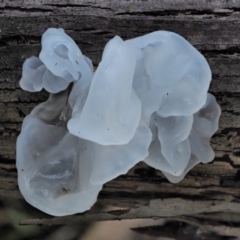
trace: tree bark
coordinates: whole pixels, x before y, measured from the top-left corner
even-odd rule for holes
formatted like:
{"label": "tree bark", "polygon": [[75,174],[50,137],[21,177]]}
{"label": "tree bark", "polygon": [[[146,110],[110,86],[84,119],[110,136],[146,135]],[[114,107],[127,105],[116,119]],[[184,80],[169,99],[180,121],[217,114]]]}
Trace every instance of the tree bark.
{"label": "tree bark", "polygon": [[[222,109],[219,129],[212,139],[211,144],[217,156],[212,164],[195,166],[180,184],[170,184],[160,172],[141,163],[131,169],[127,175],[118,178],[106,184],[98,199],[98,204],[102,208],[95,208],[85,213],[67,217],[55,218],[43,218],[22,220],[20,224],[61,224],[77,222],[144,218],[165,218],[183,221],[187,224],[196,224],[203,228],[214,232],[220,236],[240,236],[240,170],[240,73],[240,1],[236,0],[174,0],[152,1],[102,0],[98,1],[64,0],[23,0],[19,1],[3,0],[0,3],[0,176],[0,198],[22,198],[17,186],[17,173],[15,165],[15,150],[16,138],[20,131],[23,118],[30,112],[33,107],[47,99],[47,92],[35,93],[29,93],[21,90],[18,83],[21,76],[21,68],[25,59],[39,53],[41,36],[48,27],[62,27],[76,41],[83,53],[92,59],[95,66],[99,63],[103,49],[108,40],[117,34],[124,39],[136,37],[157,30],[166,30],[173,31],[183,36],[195,46],[207,59],[211,67],[213,75],[210,91],[216,98]],[[121,210],[108,211],[104,207],[111,205]]]}

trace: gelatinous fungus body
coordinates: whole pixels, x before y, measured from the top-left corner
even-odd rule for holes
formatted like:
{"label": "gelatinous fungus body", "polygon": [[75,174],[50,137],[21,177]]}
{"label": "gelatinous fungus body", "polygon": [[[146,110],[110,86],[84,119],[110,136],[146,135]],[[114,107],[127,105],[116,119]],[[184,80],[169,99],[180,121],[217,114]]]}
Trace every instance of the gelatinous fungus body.
{"label": "gelatinous fungus body", "polygon": [[24,62],[20,85],[24,90],[35,92],[44,89],[51,93],[48,100],[34,108],[30,114],[24,119],[21,133],[17,141],[17,163],[19,187],[25,199],[35,207],[51,215],[62,216],[86,211],[93,205],[103,184],[126,172],[140,161],[145,161],[149,165],[162,171],[165,176],[174,183],[181,181],[190,169],[200,162],[207,163],[214,159],[214,153],[209,144],[209,140],[217,129],[221,111],[214,97],[207,92],[211,81],[211,71],[205,58],[188,42],[183,38],[175,33],[164,31],[158,31],[136,38],[124,41],[120,37],[116,36],[108,42],[103,52],[102,59],[95,73],[91,60],[82,54],[75,42],[61,29],[50,28],[42,36],[42,49],[39,57],[31,57]]}

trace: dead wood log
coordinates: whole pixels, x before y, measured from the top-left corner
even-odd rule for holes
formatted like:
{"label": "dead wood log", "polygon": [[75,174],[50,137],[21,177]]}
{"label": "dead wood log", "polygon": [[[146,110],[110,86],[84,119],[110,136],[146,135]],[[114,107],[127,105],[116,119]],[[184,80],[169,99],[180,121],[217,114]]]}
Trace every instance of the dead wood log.
{"label": "dead wood log", "polygon": [[[211,141],[212,146],[216,154],[214,164],[199,165],[193,169],[181,183],[174,185],[169,183],[160,172],[141,163],[131,169],[127,175],[118,178],[106,184],[99,197],[98,204],[102,206],[101,211],[94,209],[83,214],[59,218],[43,218],[22,220],[20,224],[60,224],[89,221],[114,220],[142,218],[181,218],[181,220],[189,218],[201,225],[200,219],[208,218],[207,228],[219,233],[219,236],[227,235],[225,228],[229,228],[229,222],[234,227],[233,236],[240,235],[240,131],[240,4],[240,0],[177,0],[147,1],[107,0],[103,1],[43,0],[23,0],[19,1],[3,0],[0,3],[0,198],[22,198],[17,184],[17,174],[15,164],[15,146],[16,138],[20,131],[22,120],[30,112],[33,107],[47,99],[47,94],[43,92],[34,94],[25,92],[20,89],[18,83],[21,76],[21,67],[25,58],[39,54],[41,34],[49,27],[62,27],[75,40],[85,54],[91,58],[96,66],[99,62],[103,48],[107,41],[115,35],[119,35],[124,39],[135,37],[156,30],[170,30],[182,35],[204,54],[212,68],[213,76],[210,92],[215,95],[222,109],[222,115],[220,121],[220,128]],[[108,211],[103,206],[110,206],[122,209],[116,211]]]}

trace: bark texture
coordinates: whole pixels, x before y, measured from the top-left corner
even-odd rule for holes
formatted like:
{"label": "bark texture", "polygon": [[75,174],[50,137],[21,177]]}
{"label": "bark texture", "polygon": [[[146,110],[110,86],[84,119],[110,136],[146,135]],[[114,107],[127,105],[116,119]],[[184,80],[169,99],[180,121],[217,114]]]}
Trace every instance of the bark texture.
{"label": "bark texture", "polygon": [[[211,141],[216,157],[212,164],[196,166],[181,183],[173,185],[168,182],[160,172],[141,163],[131,169],[127,175],[118,178],[106,184],[99,197],[97,205],[102,208],[94,208],[86,213],[68,217],[54,218],[41,218],[22,220],[20,224],[61,224],[94,220],[111,220],[145,218],[166,218],[172,221],[178,221],[213,232],[218,236],[240,236],[240,106],[240,0],[164,0],[160,1],[94,0],[89,1],[73,0],[21,0],[16,1],[8,0],[1,0],[0,5],[0,197],[5,198],[22,198],[17,186],[17,174],[15,164],[15,142],[20,131],[23,118],[30,112],[33,107],[47,99],[47,93],[28,93],[21,90],[18,84],[21,74],[21,66],[26,58],[39,53],[41,36],[48,27],[62,27],[77,42],[84,54],[90,57],[96,66],[99,63],[102,51],[107,41],[117,34],[124,39],[135,37],[153,31],[162,29],[173,31],[183,36],[195,46],[207,58],[213,73],[213,78],[210,91],[215,96],[222,109],[219,129]],[[121,210],[110,211],[104,207],[109,205]]]}

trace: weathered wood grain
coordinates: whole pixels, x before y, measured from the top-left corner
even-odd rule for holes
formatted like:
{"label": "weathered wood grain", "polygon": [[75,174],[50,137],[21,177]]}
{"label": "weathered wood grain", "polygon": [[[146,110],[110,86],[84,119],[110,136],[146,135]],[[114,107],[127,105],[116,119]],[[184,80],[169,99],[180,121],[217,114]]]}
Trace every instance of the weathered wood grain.
{"label": "weathered wood grain", "polygon": [[[77,42],[84,54],[90,57],[97,66],[101,58],[101,54],[106,42],[114,36],[119,35],[125,39],[135,37],[153,31],[163,29],[179,33],[192,43],[207,59],[212,69],[213,77],[210,92],[215,95],[222,109],[222,115],[220,121],[220,128],[211,141],[212,146],[216,154],[215,160],[212,164],[196,166],[181,183],[174,185],[169,183],[160,172],[141,163],[131,169],[127,175],[118,178],[106,184],[99,197],[97,205],[102,206],[101,210],[95,207],[87,213],[63,218],[51,218],[22,220],[21,224],[61,224],[94,220],[112,220],[142,218],[177,218],[181,221],[191,220],[205,229],[216,232],[220,236],[240,235],[239,231],[240,211],[240,94],[240,0],[234,0],[173,0],[151,1],[96,0],[88,1],[21,0],[16,1],[2,0],[0,4],[0,198],[15,198],[21,201],[22,197],[18,190],[15,162],[15,141],[20,131],[23,118],[29,113],[34,106],[47,99],[47,93],[27,93],[20,89],[18,83],[21,76],[21,66],[26,58],[39,53],[41,36],[48,27],[62,27]],[[117,211],[105,210],[106,205],[121,209]],[[207,217],[208,221],[203,222]]]}

